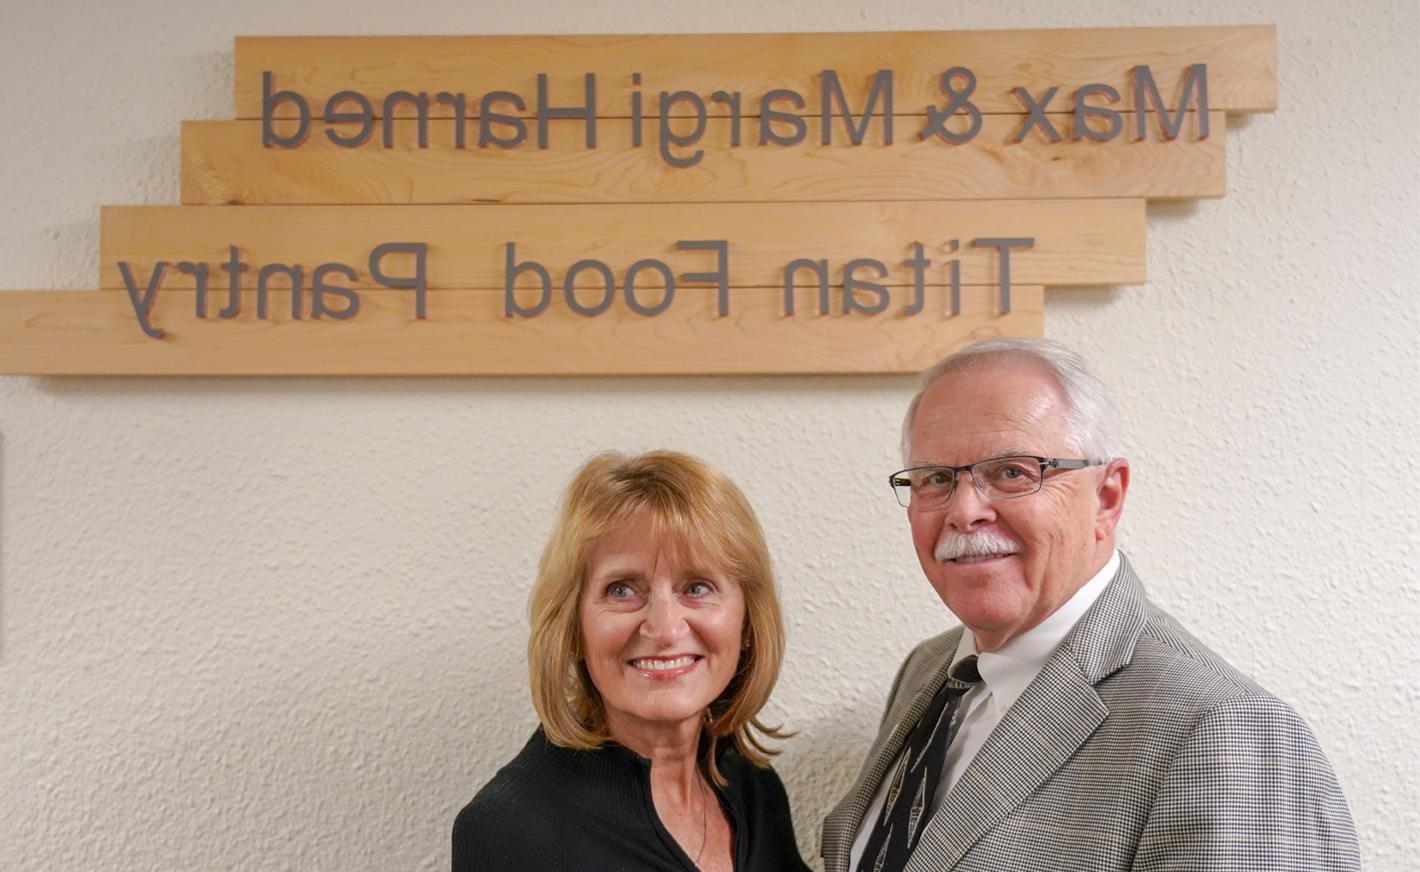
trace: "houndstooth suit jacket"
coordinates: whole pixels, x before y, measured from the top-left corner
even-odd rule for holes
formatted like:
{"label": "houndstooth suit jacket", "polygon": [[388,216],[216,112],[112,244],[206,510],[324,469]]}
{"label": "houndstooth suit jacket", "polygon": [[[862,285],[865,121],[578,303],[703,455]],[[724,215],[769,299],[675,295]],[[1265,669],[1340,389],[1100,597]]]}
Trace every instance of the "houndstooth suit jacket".
{"label": "houndstooth suit jacket", "polygon": [[[1197,870],[1360,870],[1358,847],[1348,808],[1333,772],[1309,728],[1293,710],[1227,664],[1150,603],[1126,559],[1117,574],[986,741],[926,828],[904,872],[948,870],[1135,870],[1151,872]],[[862,819],[885,774],[936,690],[951,680],[946,672],[963,631],[961,626],[921,643],[907,658],[893,686],[880,731],[852,791],[825,819],[821,849],[827,872],[848,872],[851,847]]]}

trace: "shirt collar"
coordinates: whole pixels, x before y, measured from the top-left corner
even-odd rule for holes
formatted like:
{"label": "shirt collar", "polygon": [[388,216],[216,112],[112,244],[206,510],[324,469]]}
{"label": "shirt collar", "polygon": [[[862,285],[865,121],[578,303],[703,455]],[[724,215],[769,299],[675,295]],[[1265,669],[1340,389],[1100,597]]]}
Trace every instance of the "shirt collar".
{"label": "shirt collar", "polygon": [[1036,626],[1012,639],[995,652],[979,653],[976,648],[974,635],[969,629],[964,632],[952,661],[952,666],[971,654],[978,657],[977,665],[984,683],[996,701],[999,711],[1003,712],[1013,704],[1042,670],[1045,664],[1078,621],[1093,604],[1116,573],[1120,563],[1119,551],[1115,550],[1105,565],[1068,600]]}

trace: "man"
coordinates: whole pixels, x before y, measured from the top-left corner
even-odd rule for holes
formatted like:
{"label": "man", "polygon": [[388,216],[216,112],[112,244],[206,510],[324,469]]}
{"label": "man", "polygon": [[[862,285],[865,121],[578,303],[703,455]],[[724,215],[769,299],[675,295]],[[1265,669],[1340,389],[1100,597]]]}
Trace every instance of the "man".
{"label": "man", "polygon": [[1356,837],[1344,797],[1312,733],[1293,710],[1224,662],[1152,603],[1114,542],[1131,472],[1118,453],[1108,393],[1074,353],[1051,341],[1008,339],[976,343],[927,370],[903,426],[906,469],[891,478],[907,513],[920,565],[942,601],[964,625],[921,643],[906,659],[893,686],[879,733],[852,791],[825,820],[822,846],[827,872],[931,872],[947,870],[1359,870]]}

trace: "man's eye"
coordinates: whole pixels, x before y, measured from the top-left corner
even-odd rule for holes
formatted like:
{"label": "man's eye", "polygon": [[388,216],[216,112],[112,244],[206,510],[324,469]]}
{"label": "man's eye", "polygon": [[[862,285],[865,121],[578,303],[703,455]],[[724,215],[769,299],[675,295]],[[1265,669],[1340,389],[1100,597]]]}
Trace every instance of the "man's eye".
{"label": "man's eye", "polygon": [[999,487],[1026,488],[1036,484],[1040,477],[1038,465],[1017,461],[1002,461],[978,469],[977,474],[979,479]]}
{"label": "man's eye", "polygon": [[929,473],[922,478],[922,485],[928,488],[949,486],[953,478],[953,473],[945,470],[942,470]]}

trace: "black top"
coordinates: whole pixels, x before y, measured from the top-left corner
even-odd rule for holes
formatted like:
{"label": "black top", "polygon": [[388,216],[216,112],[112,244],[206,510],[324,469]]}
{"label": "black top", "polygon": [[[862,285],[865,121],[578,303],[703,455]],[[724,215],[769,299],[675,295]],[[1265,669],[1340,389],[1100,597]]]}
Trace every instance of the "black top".
{"label": "black top", "polygon": [[[693,872],[696,868],[662,824],[654,809],[650,781],[650,761],[613,742],[590,751],[568,749],[550,744],[539,727],[520,753],[497,773],[458,815],[453,828],[453,872],[662,872]],[[750,765],[728,742],[720,742],[718,765],[729,786],[715,791],[733,829],[736,872],[809,872],[796,847],[788,801],[782,784],[773,770]]]}

